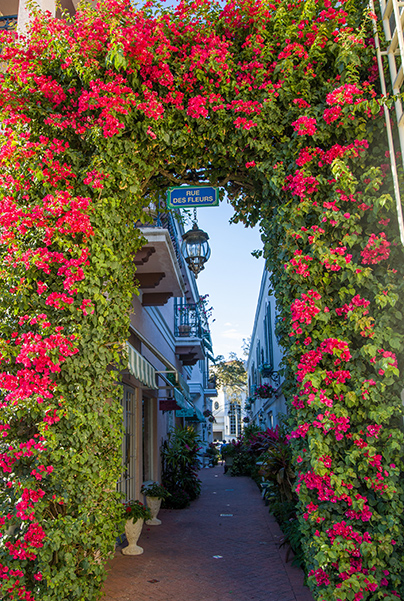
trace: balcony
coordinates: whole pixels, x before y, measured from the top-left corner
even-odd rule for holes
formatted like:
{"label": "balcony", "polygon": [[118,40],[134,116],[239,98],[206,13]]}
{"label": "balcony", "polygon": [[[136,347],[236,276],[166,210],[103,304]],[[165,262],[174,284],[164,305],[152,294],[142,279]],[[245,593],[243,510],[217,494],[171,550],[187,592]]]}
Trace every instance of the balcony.
{"label": "balcony", "polygon": [[183,297],[185,292],[185,285],[181,271],[182,259],[180,253],[178,238],[175,228],[174,221],[171,215],[164,215],[163,219],[158,216],[151,225],[137,225],[148,242],[136,255],[134,261],[137,268],[136,279],[140,287],[142,306],[163,306],[170,297]]}
{"label": "balcony", "polygon": [[174,335],[176,339],[175,351],[184,365],[195,365],[197,361],[205,358],[204,333],[204,329],[202,326],[199,306],[196,304],[179,303],[176,299],[174,307]]}

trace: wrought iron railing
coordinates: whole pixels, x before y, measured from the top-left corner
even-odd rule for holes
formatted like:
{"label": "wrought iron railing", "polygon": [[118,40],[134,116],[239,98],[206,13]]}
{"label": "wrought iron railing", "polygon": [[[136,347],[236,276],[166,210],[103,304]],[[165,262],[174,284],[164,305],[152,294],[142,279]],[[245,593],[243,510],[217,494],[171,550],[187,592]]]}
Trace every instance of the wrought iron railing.
{"label": "wrought iron railing", "polygon": [[0,32],[3,31],[13,30],[16,29],[17,25],[17,15],[10,15],[6,16],[0,16]]}
{"label": "wrought iron railing", "polygon": [[174,217],[170,214],[161,214],[160,217],[161,227],[165,227],[169,232],[171,240],[172,241],[177,260],[181,268],[184,264],[181,249],[181,245],[175,223]]}
{"label": "wrought iron railing", "polygon": [[201,320],[199,306],[196,304],[187,304],[179,302],[175,298],[174,311],[174,335],[179,338],[186,337],[198,338],[202,339],[203,335],[203,329],[201,324]]}

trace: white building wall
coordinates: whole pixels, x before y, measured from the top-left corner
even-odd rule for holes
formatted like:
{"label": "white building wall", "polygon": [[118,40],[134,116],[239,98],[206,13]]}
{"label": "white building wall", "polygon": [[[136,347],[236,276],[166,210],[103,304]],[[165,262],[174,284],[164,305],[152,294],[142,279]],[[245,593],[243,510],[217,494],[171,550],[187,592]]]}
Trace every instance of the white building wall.
{"label": "white building wall", "polygon": [[[287,410],[285,399],[282,392],[282,383],[278,372],[282,358],[282,352],[275,335],[276,307],[276,301],[271,291],[268,271],[264,268],[257,305],[247,364],[249,395],[247,402],[247,413],[250,417],[251,421],[264,428],[277,426],[282,415],[286,414]],[[261,398],[254,395],[256,387],[263,384],[269,384],[277,391],[271,398]]]}
{"label": "white building wall", "polygon": [[245,424],[243,420],[246,414],[244,408],[246,397],[246,391],[236,392],[226,387],[218,389],[218,397],[214,399],[212,405],[212,411],[216,421],[213,425],[213,440],[219,441],[223,440],[228,442],[236,438],[241,435]]}

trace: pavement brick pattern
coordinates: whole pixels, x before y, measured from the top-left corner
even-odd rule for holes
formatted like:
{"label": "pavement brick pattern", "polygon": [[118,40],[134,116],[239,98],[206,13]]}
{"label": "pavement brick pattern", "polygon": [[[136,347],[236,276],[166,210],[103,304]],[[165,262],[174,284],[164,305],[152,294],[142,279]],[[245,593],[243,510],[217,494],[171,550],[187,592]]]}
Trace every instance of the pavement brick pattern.
{"label": "pavement brick pattern", "polygon": [[251,479],[244,477],[233,477],[223,474],[223,467],[219,466],[203,470],[199,473],[203,483],[201,497],[184,510],[161,510],[158,517],[163,521],[161,526],[144,526],[138,544],[144,548],[144,554],[139,556],[123,556],[118,547],[113,559],[108,563],[109,573],[104,588],[104,601],[313,601],[312,595],[304,585],[302,571],[285,561],[285,550],[279,547],[282,535],[276,522],[264,504],[257,486]]}

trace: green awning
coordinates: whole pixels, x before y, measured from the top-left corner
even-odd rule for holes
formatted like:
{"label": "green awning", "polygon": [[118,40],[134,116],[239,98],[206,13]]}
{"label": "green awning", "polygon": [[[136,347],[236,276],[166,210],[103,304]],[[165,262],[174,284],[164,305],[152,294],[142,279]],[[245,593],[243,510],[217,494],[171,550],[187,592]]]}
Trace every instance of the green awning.
{"label": "green awning", "polygon": [[197,421],[201,423],[205,422],[206,420],[205,416],[203,414],[198,408],[194,406],[194,410],[195,412],[194,416],[193,421]]}
{"label": "green awning", "polygon": [[183,417],[187,419],[196,419],[196,409],[191,401],[187,400],[185,396],[177,389],[174,389],[174,396],[177,403],[182,409],[176,411],[176,417]]}
{"label": "green awning", "polygon": [[129,359],[129,372],[146,387],[152,389],[157,389],[156,380],[156,371],[152,365],[133,347],[127,342]]}

